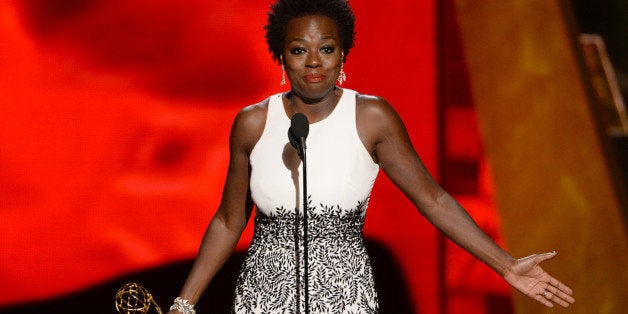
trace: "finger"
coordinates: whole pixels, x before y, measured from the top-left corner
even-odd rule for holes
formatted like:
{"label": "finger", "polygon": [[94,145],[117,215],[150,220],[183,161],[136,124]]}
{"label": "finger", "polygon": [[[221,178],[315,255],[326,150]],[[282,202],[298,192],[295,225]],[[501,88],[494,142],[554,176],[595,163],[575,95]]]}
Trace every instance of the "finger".
{"label": "finger", "polygon": [[548,300],[558,304],[564,307],[568,307],[569,305],[570,304],[566,301],[562,299],[557,295],[551,292],[547,291],[546,290],[543,294],[543,298],[544,297]]}
{"label": "finger", "polygon": [[553,286],[548,286],[546,289],[547,293],[552,295],[553,297],[549,297],[547,298],[565,307],[569,306],[569,304],[574,303],[575,299],[570,295],[564,292]]}
{"label": "finger", "polygon": [[554,293],[547,291],[543,293],[543,296],[547,299],[562,306],[566,308],[570,306],[569,305],[575,301],[572,297],[562,292],[557,290],[556,293]]}
{"label": "finger", "polygon": [[550,277],[550,282],[549,280],[550,285],[555,287],[561,291],[569,295],[573,294],[573,290],[558,280],[552,277]]}
{"label": "finger", "polygon": [[553,251],[553,252],[544,253],[540,254],[537,254],[534,258],[535,263],[539,264],[540,263],[550,259],[556,256],[558,253],[557,251]]}
{"label": "finger", "polygon": [[564,299],[562,299],[557,296],[556,296],[551,300],[558,304],[566,308],[570,306],[573,302],[574,301],[570,302]]}
{"label": "finger", "polygon": [[548,307],[553,307],[553,303],[551,302],[545,297],[542,294],[538,294],[534,296],[534,299]]}

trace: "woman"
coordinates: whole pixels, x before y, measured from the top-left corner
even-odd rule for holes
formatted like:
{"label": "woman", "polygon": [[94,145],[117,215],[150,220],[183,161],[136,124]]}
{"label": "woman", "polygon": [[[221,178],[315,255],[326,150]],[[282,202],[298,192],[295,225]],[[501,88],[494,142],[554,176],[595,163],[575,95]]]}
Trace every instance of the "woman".
{"label": "woman", "polygon": [[574,301],[571,290],[539,268],[539,263],[555,256],[555,252],[514,259],[482,232],[462,207],[435,182],[423,165],[410,142],[403,123],[393,109],[384,99],[337,87],[345,78],[342,65],[353,45],[354,15],[345,0],[306,1],[302,0],[278,0],[269,13],[266,38],[274,59],[279,62],[291,85],[289,92],[276,95],[242,110],[237,116],[232,127],[230,142],[231,157],[221,205],[208,227],[192,270],[170,313],[193,313],[193,307],[212,278],[230,255],[246,224],[255,203],[257,209],[254,237],[238,278],[233,307],[234,313],[287,313],[304,312],[305,295],[304,287],[301,190],[302,165],[296,151],[289,143],[287,132],[294,113],[303,113],[309,121],[311,130],[307,139],[307,165],[312,170],[308,175],[308,309],[313,313],[377,313],[378,307],[371,268],[362,239],[362,227],[371,189],[380,167],[413,203],[423,216],[455,242],[492,268],[516,289],[550,307],[555,303],[566,307]]}

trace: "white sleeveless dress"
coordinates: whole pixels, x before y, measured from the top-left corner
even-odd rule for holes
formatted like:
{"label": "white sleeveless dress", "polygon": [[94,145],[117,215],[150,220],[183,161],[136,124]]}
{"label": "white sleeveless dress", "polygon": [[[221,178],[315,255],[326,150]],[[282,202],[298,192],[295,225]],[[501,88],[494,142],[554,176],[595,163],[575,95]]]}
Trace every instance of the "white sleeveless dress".
{"label": "white sleeveless dress", "polygon": [[[371,265],[362,239],[362,230],[370,193],[379,170],[358,136],[356,125],[356,92],[343,88],[343,94],[333,112],[322,121],[311,124],[306,143],[307,169],[308,217],[309,313],[377,313],[378,306]],[[283,107],[282,93],[270,97],[265,128],[250,157],[251,170],[250,187],[253,200],[257,208],[255,219],[254,236],[238,278],[233,307],[233,313],[304,313],[303,265],[302,190],[302,164],[286,136],[291,122]]]}

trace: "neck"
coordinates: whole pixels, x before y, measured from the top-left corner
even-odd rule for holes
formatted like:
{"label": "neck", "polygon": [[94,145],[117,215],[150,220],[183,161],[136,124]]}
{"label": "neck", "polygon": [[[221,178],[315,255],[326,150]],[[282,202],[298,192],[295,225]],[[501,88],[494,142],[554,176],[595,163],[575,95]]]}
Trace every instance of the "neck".
{"label": "neck", "polygon": [[287,101],[284,102],[285,108],[289,116],[299,112],[305,114],[310,122],[311,123],[317,122],[322,120],[331,114],[337,104],[342,93],[341,89],[334,87],[334,89],[321,98],[317,99],[312,99],[303,97],[292,91],[286,94]]}

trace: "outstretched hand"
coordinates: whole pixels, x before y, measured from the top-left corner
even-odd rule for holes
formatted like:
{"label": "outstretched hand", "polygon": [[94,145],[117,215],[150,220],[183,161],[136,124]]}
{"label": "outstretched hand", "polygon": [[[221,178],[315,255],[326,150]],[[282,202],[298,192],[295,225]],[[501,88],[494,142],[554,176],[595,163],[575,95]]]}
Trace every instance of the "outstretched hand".
{"label": "outstretched hand", "polygon": [[549,307],[553,307],[554,303],[567,307],[576,300],[571,296],[574,291],[544,271],[539,265],[542,262],[550,259],[557,255],[557,251],[552,253],[536,254],[516,260],[514,264],[502,277],[512,286],[528,296]]}

